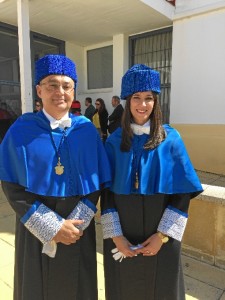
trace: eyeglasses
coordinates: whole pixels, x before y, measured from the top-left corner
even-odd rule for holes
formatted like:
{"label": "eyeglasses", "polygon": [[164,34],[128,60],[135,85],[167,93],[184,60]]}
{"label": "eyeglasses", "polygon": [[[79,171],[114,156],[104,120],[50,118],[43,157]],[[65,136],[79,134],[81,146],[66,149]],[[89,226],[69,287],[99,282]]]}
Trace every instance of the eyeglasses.
{"label": "eyeglasses", "polygon": [[40,107],[42,105],[38,104],[35,104],[36,107]]}
{"label": "eyeglasses", "polygon": [[64,93],[69,94],[74,90],[74,86],[70,85],[72,84],[65,83],[61,84],[52,82],[45,82],[47,83],[43,82],[45,83],[40,83],[40,85],[45,85],[47,91],[51,92],[55,92],[60,90],[60,87],[62,87],[62,88],[64,92]]}

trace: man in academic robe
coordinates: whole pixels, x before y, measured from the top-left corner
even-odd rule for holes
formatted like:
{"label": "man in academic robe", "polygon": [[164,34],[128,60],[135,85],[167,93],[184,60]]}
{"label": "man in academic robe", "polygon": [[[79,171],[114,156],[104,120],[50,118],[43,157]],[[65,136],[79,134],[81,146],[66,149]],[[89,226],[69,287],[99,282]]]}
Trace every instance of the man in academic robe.
{"label": "man in academic robe", "polygon": [[76,65],[68,57],[61,55],[47,55],[36,61],[36,72],[35,76],[37,93],[43,103],[43,109],[37,113],[25,113],[11,126],[0,148],[0,178],[3,190],[16,215],[15,252],[14,300],[52,300],[71,299],[82,300],[86,299],[97,300],[97,274],[95,228],[93,219],[101,187],[106,186],[110,178],[107,158],[101,141],[92,123],[83,116],[78,118],[69,113],[77,83]]}

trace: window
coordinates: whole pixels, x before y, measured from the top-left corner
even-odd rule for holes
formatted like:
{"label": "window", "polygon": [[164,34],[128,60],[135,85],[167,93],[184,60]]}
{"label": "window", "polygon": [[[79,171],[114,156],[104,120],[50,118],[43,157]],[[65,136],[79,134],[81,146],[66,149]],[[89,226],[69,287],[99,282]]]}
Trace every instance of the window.
{"label": "window", "polygon": [[[21,106],[20,81],[19,62],[19,58],[18,39],[17,32],[10,26],[2,27],[0,23],[0,45],[1,43],[0,52],[0,115],[0,138],[3,138],[4,135],[9,126],[21,113]],[[8,124],[6,127],[6,123]]]}
{"label": "window", "polygon": [[[20,77],[19,60],[18,35],[18,31],[17,27],[6,24],[0,22],[0,92],[0,109],[3,111],[7,110],[9,114],[12,123],[22,112],[21,109]],[[30,36],[31,44],[31,63],[33,71],[32,74],[34,74],[34,69],[35,61],[46,54],[65,53],[65,42],[60,40],[42,35],[37,33],[31,32]],[[34,85],[33,87],[33,92],[34,100],[36,97],[36,90]],[[0,114],[0,119],[3,119],[2,114],[4,113]],[[0,133],[0,139],[1,137],[1,131]]]}
{"label": "window", "polygon": [[113,46],[108,46],[104,47],[86,51],[87,52],[87,63],[88,85],[87,83],[88,89],[94,89],[111,88],[113,85]]}
{"label": "window", "polygon": [[163,115],[163,123],[169,123],[170,98],[171,82],[172,55],[172,27],[164,29],[155,31],[131,37],[130,40],[130,66],[137,64],[144,64],[150,67],[159,71],[161,78],[161,92],[159,98]]}

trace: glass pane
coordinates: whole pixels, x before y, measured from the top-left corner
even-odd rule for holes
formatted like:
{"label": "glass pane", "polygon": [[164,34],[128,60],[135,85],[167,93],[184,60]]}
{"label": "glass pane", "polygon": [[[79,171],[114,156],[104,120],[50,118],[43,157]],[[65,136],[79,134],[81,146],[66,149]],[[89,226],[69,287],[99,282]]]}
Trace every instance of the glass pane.
{"label": "glass pane", "polygon": [[112,87],[113,83],[113,47],[111,46],[107,46],[109,47],[105,47],[87,51],[87,55],[88,75],[88,89],[95,89],[108,88]]}
{"label": "glass pane", "polygon": [[53,44],[48,42],[35,39],[34,40],[33,46],[34,48],[34,53],[35,61],[44,56],[44,55],[51,54],[59,54],[59,49],[58,45]]}
{"label": "glass pane", "polygon": [[20,89],[19,66],[18,39],[16,34],[8,33],[0,30],[0,45],[1,43],[0,52],[0,141],[5,134],[5,133],[8,128],[15,120],[21,113],[21,98]]}

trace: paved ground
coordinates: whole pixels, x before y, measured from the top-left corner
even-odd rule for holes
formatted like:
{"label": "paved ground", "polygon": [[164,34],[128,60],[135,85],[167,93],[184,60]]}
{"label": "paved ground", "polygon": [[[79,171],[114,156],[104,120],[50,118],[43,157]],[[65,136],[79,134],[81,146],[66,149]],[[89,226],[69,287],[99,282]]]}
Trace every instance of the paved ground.
{"label": "paved ground", "polygon": [[[195,299],[202,300],[225,300],[225,271],[200,262],[183,255],[182,259],[185,276],[186,294],[186,299],[191,300]],[[0,199],[0,300],[13,300],[13,275],[14,253],[14,214],[5,199]],[[101,226],[99,222],[99,218],[97,216],[96,221],[97,234],[98,240],[97,247],[98,272],[99,286],[99,300],[104,300],[104,279],[103,268],[102,247]]]}

